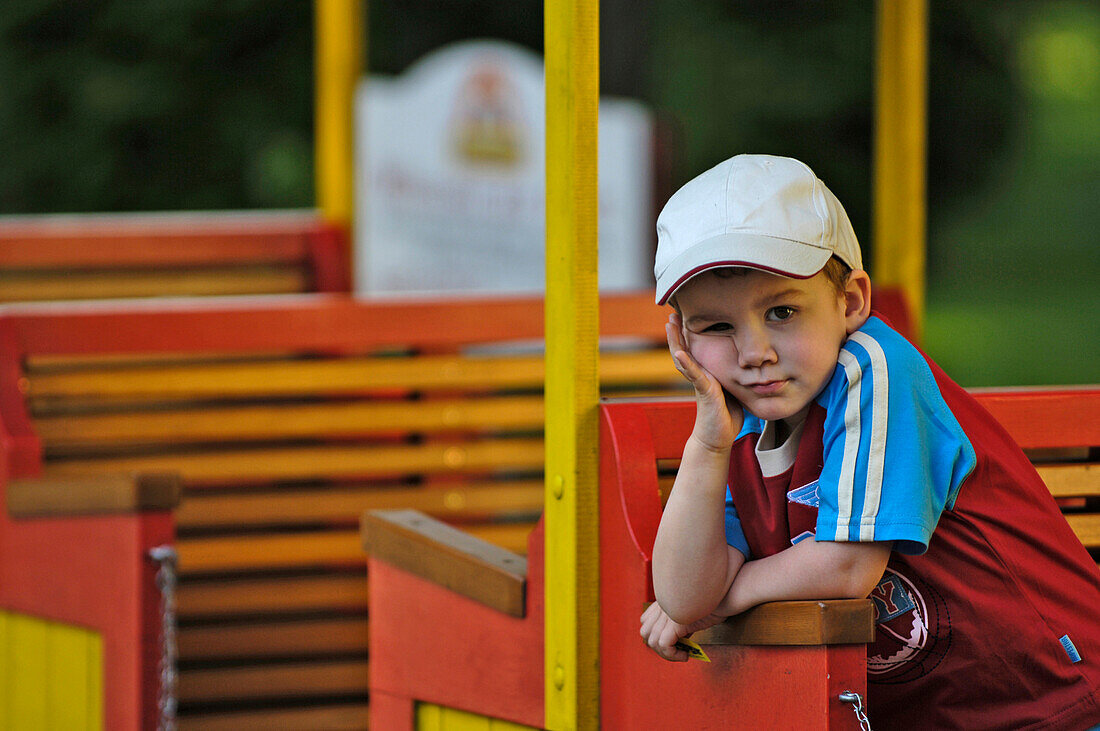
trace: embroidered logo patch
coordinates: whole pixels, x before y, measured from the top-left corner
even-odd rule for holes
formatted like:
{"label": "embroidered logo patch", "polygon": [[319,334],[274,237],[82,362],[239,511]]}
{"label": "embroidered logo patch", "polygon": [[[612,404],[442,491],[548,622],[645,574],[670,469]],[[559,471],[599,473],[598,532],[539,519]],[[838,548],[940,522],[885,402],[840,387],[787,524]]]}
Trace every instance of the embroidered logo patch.
{"label": "embroidered logo patch", "polygon": [[876,683],[892,683],[907,682],[928,674],[939,664],[951,644],[951,629],[950,618],[944,601],[932,587],[916,579],[911,579],[890,567],[870,595],[875,611],[876,637],[868,653],[868,667],[869,681]]}
{"label": "embroidered logo patch", "polygon": [[787,500],[791,502],[815,508],[818,508],[820,503],[819,490],[818,492],[819,484],[817,480],[804,486],[792,490],[787,493]]}

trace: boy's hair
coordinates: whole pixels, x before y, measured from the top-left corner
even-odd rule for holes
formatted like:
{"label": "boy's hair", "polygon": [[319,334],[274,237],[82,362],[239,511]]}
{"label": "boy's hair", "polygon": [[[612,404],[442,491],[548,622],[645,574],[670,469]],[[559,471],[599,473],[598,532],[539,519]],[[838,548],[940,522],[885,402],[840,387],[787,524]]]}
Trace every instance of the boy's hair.
{"label": "boy's hair", "polygon": [[[836,256],[832,256],[821,271],[839,297],[844,297],[848,280],[853,269]],[[727,278],[744,274],[751,268],[743,267],[717,267],[707,271],[721,278]],[[667,301],[679,314],[680,309],[674,292]]]}

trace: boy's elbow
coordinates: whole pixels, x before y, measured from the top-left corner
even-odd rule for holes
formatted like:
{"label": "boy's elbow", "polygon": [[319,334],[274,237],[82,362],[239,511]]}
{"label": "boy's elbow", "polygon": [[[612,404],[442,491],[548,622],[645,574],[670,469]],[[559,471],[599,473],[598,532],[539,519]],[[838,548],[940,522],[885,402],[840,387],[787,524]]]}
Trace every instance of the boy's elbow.
{"label": "boy's elbow", "polygon": [[891,544],[833,544],[840,548],[843,557],[838,570],[831,573],[835,578],[834,591],[838,598],[847,599],[859,599],[866,598],[880,581],[885,570],[891,548]]}
{"label": "boy's elbow", "polygon": [[657,602],[668,617],[677,624],[688,625],[705,617],[713,611],[714,607],[708,607],[703,603],[685,596],[681,593],[661,592],[656,590],[655,594]]}

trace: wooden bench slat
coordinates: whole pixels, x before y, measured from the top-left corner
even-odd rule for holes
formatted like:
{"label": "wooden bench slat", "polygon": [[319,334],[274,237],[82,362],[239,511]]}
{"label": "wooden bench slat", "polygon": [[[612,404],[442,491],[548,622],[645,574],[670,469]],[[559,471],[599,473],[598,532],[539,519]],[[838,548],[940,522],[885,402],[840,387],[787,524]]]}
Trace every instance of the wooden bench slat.
{"label": "wooden bench slat", "polygon": [[182,485],[182,481],[178,473],[172,472],[113,473],[64,477],[42,477],[14,479],[6,485],[7,510],[13,518],[51,517],[135,512],[172,509],[179,503]]}
{"label": "wooden bench slat", "polygon": [[178,696],[181,703],[206,702],[224,700],[300,697],[313,695],[330,696],[338,694],[366,695],[368,688],[368,662],[364,660],[343,660],[337,661],[302,662],[224,668],[205,670],[185,670],[179,674]]}
{"label": "wooden bench slat", "polygon": [[859,644],[873,642],[875,635],[873,619],[874,611],[872,603],[865,599],[850,600],[773,602],[761,605],[693,636],[700,645],[790,645]]}
{"label": "wooden bench slat", "polygon": [[368,623],[364,616],[347,616],[339,618],[317,619],[293,621],[274,621],[246,624],[234,623],[180,628],[178,632],[178,649],[180,657],[184,662],[218,659],[308,656],[322,654],[344,654],[355,653],[366,656],[368,643]]}
{"label": "wooden bench slat", "polygon": [[504,613],[517,617],[524,617],[527,562],[523,557],[481,540],[413,510],[369,511],[362,518],[362,539],[364,549],[373,557],[433,582]]}
{"label": "wooden bench slat", "polygon": [[139,456],[58,460],[47,464],[46,474],[54,476],[129,471],[179,471],[187,484],[217,484],[326,478],[347,478],[428,473],[469,473],[513,470],[540,471],[543,465],[543,444],[540,438],[517,438],[438,443],[418,445],[320,445],[304,447],[266,448]]}
{"label": "wooden bench slat", "polygon": [[[294,533],[180,539],[177,543],[180,574],[291,568],[330,565],[359,565],[366,561],[357,530],[333,530]],[[533,523],[500,523],[464,526],[464,530],[471,535],[516,553],[525,553],[527,537],[533,527]]]}
{"label": "wooden bench slat", "polygon": [[1037,464],[1036,468],[1048,488],[1055,497],[1071,497],[1100,495],[1100,470],[1095,463],[1071,463],[1069,464]]}
{"label": "wooden bench slat", "polygon": [[177,586],[178,613],[182,619],[189,619],[245,615],[280,614],[320,610],[365,611],[367,606],[367,577],[361,572],[329,573],[323,575],[271,578],[241,578],[185,581]]}
{"label": "wooden bench slat", "polygon": [[64,455],[74,450],[137,445],[294,439],[416,431],[518,430],[542,430],[544,414],[541,396],[515,396],[472,400],[450,399],[435,401],[344,401],[316,404],[275,404],[240,407],[195,407],[183,409],[43,417],[35,419],[35,427],[50,455]]}
{"label": "wooden bench slat", "polygon": [[281,731],[315,731],[320,728],[329,731],[362,731],[369,726],[369,708],[366,703],[312,706],[286,709],[268,709],[215,714],[207,713],[188,714],[180,718],[177,724],[179,731],[270,731],[275,728]]}
{"label": "wooden bench slat", "polygon": [[[391,389],[488,391],[512,388],[541,389],[545,371],[542,356],[488,357],[481,358],[447,355],[410,358],[350,358],[309,361],[280,360],[264,363],[193,365],[34,374],[29,375],[28,397],[34,409],[58,400],[69,400],[83,407],[90,403],[108,403],[147,398],[158,400],[293,396],[359,393]],[[665,349],[632,353],[608,353],[600,357],[601,384],[647,383],[657,381],[675,382],[678,377]]]}
{"label": "wooden bench slat", "polygon": [[180,528],[277,524],[283,525],[342,519],[360,515],[366,510],[411,508],[436,517],[496,516],[513,512],[527,513],[542,510],[544,487],[541,478],[523,481],[463,483],[420,487],[389,487],[330,488],[319,490],[283,490],[244,495],[217,495],[208,491],[189,494],[174,514]]}
{"label": "wooden bench slat", "polygon": [[0,302],[18,302],[182,296],[208,296],[299,293],[309,291],[311,284],[308,274],[299,267],[279,266],[243,266],[187,270],[182,268],[169,270],[26,272],[5,272],[0,281]]}
{"label": "wooden bench slat", "polygon": [[1091,514],[1070,514],[1066,516],[1067,520],[1081,542],[1088,548],[1096,548],[1100,547],[1100,513],[1093,513]]}

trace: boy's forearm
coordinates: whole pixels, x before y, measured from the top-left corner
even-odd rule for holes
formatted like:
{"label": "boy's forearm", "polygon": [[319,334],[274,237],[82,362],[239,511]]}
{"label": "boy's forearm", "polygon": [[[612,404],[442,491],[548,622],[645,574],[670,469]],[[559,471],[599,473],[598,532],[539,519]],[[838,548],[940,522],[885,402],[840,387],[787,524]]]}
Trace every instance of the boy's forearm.
{"label": "boy's forearm", "polygon": [[717,610],[718,614],[729,615],[737,614],[759,604],[772,601],[863,598],[867,596],[881,578],[888,562],[892,543],[837,543],[809,538],[777,554],[745,563],[740,569]]}
{"label": "boy's forearm", "polygon": [[653,549],[653,578],[656,597],[664,610],[677,622],[688,623],[709,614],[725,595],[740,563],[732,567],[725,535],[724,509],[730,450],[712,450],[693,438],[688,440],[675,483],[664,510]]}

